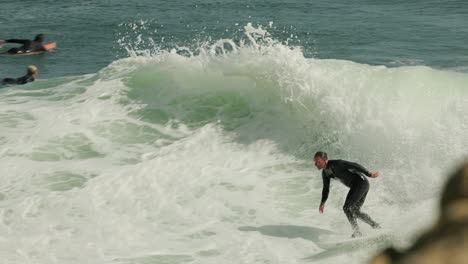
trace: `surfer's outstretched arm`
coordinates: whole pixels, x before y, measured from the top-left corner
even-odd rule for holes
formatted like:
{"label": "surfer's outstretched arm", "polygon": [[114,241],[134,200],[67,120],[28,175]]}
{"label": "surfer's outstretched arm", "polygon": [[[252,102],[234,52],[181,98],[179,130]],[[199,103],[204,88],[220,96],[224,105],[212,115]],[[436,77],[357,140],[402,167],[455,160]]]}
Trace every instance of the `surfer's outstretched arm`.
{"label": "surfer's outstretched arm", "polygon": [[371,174],[366,168],[359,164],[354,162],[344,161],[345,160],[341,161],[349,168],[350,168],[349,170],[353,169],[364,174],[368,177],[372,176],[371,175]]}
{"label": "surfer's outstretched arm", "polygon": [[375,172],[373,173],[369,172],[366,168],[359,164],[354,162],[344,161],[343,162],[350,168],[349,170],[353,172],[352,170],[354,170],[358,172],[362,173],[366,176],[369,177],[374,178],[378,177],[380,173],[379,172]]}
{"label": "surfer's outstretched arm", "polygon": [[328,199],[330,182],[330,178],[323,172],[322,173],[323,185],[322,196],[320,205],[319,210],[320,213],[323,213],[326,200]]}

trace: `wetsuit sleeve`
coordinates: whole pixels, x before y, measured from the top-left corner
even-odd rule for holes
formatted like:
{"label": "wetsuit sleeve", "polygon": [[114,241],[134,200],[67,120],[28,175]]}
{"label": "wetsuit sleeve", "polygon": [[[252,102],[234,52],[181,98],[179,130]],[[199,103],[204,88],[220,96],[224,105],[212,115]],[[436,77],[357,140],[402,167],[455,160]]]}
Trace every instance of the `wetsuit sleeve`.
{"label": "wetsuit sleeve", "polygon": [[24,44],[28,44],[30,40],[20,39],[10,39],[5,41],[7,42],[5,43],[15,43]]}
{"label": "wetsuit sleeve", "polygon": [[371,175],[371,173],[365,168],[361,165],[360,164],[346,161],[346,165],[350,168],[358,171],[364,174],[368,177],[372,176]]}
{"label": "wetsuit sleeve", "polygon": [[323,186],[322,195],[321,204],[325,203],[328,198],[329,193],[330,179],[330,178],[325,175],[325,172],[322,172]]}
{"label": "wetsuit sleeve", "polygon": [[36,79],[34,77],[29,75],[26,75],[22,77],[17,79],[16,82],[16,84],[25,84],[31,82],[32,82]]}

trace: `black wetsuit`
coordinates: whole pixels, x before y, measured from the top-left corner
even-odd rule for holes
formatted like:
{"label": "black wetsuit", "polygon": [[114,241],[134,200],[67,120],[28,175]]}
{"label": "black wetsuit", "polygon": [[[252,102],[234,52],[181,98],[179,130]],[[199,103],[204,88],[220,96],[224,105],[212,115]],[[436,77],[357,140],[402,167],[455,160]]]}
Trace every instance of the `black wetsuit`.
{"label": "black wetsuit", "polygon": [[356,219],[357,217],[374,228],[379,228],[380,226],[366,214],[360,211],[360,209],[364,202],[369,189],[369,183],[366,176],[370,178],[371,174],[369,171],[359,164],[343,160],[328,160],[327,167],[322,171],[323,185],[322,197],[321,204],[325,203],[328,197],[329,191],[330,179],[335,178],[341,181],[342,183],[350,188],[343,209],[354,231],[359,231]]}
{"label": "black wetsuit", "polygon": [[31,82],[32,82],[36,79],[31,75],[28,74],[26,75],[16,79],[12,78],[5,78],[2,80],[2,84],[5,85],[10,85],[25,84]]}
{"label": "black wetsuit", "polygon": [[34,40],[16,39],[10,39],[5,41],[7,42],[5,43],[16,43],[23,44],[21,47],[17,48],[13,48],[7,51],[8,54],[14,54],[32,52],[36,52],[45,51],[47,50],[43,47],[42,43]]}

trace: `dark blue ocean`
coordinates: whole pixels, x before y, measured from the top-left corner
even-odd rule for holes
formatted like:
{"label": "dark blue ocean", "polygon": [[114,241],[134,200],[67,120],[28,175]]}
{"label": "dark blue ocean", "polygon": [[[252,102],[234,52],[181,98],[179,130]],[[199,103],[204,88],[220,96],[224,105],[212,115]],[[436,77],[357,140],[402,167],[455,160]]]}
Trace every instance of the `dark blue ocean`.
{"label": "dark blue ocean", "polygon": [[439,69],[466,71],[468,64],[468,25],[467,21],[468,4],[462,0],[396,1],[259,1],[123,1],[118,0],[82,1],[34,1],[27,0],[20,2],[3,1],[0,19],[0,39],[17,38],[33,38],[35,34],[44,33],[48,41],[57,42],[57,52],[52,55],[21,58],[1,58],[0,67],[3,75],[16,74],[18,65],[36,64],[43,70],[42,77],[46,78],[94,73],[117,59],[129,56],[118,43],[123,36],[129,36],[127,42],[136,41],[134,33],[125,25],[145,22],[146,26],[137,33],[143,38],[152,38],[156,45],[166,48],[178,46],[193,46],[204,40],[227,38],[236,41],[241,40],[243,26],[249,23],[266,26],[273,21],[273,28],[269,29],[272,37],[289,45],[302,47],[305,56],[310,58],[347,60],[367,64],[395,67],[405,65],[423,65]]}
{"label": "dark blue ocean", "polygon": [[[225,264],[363,263],[388,245],[405,248],[424,230],[432,225],[437,215],[439,194],[449,174],[468,156],[468,1],[275,1],[134,1],[112,0],[12,1],[0,0],[0,39],[22,38],[31,39],[38,33],[45,34],[46,42],[57,42],[56,50],[40,55],[0,57],[0,78],[23,76],[28,65],[37,65],[40,74],[33,83],[0,88],[0,263],[121,264]],[[360,163],[370,171],[381,171],[379,178],[369,179],[371,187],[362,209],[383,226],[377,231],[359,221],[364,238],[357,245],[349,241],[352,231],[342,209],[348,188],[333,180],[324,215],[318,212],[323,186],[321,172],[313,166],[312,155],[319,150],[328,152],[330,159],[344,159]],[[6,43],[0,51],[17,46]]]}

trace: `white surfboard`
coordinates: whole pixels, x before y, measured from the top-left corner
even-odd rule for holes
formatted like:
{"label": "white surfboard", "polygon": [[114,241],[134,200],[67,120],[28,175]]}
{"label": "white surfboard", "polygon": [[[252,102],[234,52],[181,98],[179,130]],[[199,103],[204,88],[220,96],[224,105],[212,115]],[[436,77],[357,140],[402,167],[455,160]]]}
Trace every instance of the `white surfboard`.
{"label": "white surfboard", "polygon": [[328,241],[320,241],[315,244],[320,247],[324,249],[343,248],[364,248],[378,246],[383,246],[390,243],[393,237],[393,235],[389,233],[378,233],[378,234],[356,238],[352,238],[344,240]]}

